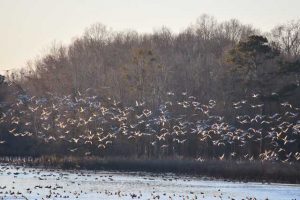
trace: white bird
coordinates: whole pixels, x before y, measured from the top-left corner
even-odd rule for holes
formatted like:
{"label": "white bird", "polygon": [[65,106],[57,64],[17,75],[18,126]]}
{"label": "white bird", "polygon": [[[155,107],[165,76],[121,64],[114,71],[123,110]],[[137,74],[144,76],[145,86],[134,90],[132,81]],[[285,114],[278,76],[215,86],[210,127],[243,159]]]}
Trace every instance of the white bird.
{"label": "white bird", "polygon": [[68,149],[72,152],[74,152],[78,150],[78,148],[73,148],[75,149]]}

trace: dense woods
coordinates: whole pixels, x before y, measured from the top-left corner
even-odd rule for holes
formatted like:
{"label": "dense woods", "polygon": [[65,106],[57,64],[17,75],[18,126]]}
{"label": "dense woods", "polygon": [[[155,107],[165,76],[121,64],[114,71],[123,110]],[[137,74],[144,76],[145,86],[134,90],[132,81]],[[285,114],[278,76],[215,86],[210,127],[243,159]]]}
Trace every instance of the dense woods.
{"label": "dense woods", "polygon": [[102,157],[117,156],[140,158],[192,158],[200,161],[213,159],[224,160],[266,160],[290,162],[300,161],[300,87],[300,21],[293,21],[277,26],[268,33],[263,33],[249,25],[245,25],[234,19],[220,23],[210,16],[202,15],[195,23],[178,34],[164,27],[150,34],[140,34],[134,31],[116,32],[101,24],[95,24],[88,28],[83,35],[67,46],[55,45],[42,58],[29,62],[27,67],[7,74],[1,78],[1,116],[0,155],[28,156],[59,155],[98,156]]}

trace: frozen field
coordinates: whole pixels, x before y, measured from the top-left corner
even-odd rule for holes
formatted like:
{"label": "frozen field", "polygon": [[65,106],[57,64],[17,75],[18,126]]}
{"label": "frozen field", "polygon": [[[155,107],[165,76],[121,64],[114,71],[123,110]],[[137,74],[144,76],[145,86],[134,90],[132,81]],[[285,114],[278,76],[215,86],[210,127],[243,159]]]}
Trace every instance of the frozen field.
{"label": "frozen field", "polygon": [[99,171],[95,172],[91,171],[73,171],[51,170],[17,167],[6,165],[0,165],[0,199],[86,199],[90,200],[97,199],[252,199],[272,199],[276,200],[295,199],[300,199],[300,185],[276,184],[246,183],[229,182],[218,180],[210,180],[202,178],[179,176],[172,174],[131,173]]}

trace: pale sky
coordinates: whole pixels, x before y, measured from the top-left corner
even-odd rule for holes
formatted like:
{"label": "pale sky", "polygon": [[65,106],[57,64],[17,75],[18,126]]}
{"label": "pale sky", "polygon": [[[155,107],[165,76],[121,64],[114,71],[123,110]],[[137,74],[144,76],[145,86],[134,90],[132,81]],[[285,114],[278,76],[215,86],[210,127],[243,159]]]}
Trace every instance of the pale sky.
{"label": "pale sky", "polygon": [[141,32],[151,32],[155,29],[165,26],[169,28],[174,32],[180,31],[196,21],[197,18],[203,14],[214,16],[219,22],[230,19],[235,18],[246,24],[251,24],[255,27],[263,31],[268,31],[277,24],[286,22],[292,20],[300,19],[300,0],[106,0],[108,1],[100,0],[0,0],[0,66],[0,70],[18,68],[25,66],[26,62],[33,59],[42,54],[52,45],[54,41],[66,44],[70,43],[75,37],[81,36],[86,28],[95,23],[99,22],[117,31],[132,29]]}

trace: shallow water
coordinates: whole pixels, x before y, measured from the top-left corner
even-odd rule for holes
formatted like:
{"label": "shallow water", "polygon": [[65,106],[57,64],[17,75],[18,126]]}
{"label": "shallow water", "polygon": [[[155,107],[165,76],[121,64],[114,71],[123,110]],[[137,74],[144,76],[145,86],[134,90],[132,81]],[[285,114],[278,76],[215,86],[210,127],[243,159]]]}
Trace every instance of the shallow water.
{"label": "shallow water", "polygon": [[42,169],[18,167],[6,165],[0,165],[0,199],[70,199],[87,199],[91,200],[96,199],[247,199],[247,198],[283,200],[288,199],[300,199],[300,185],[280,184],[244,183],[232,182],[228,182],[220,180],[209,180],[204,178],[183,176],[177,176],[173,174],[154,174],[141,172],[137,173],[114,172],[100,171],[70,171]]}

